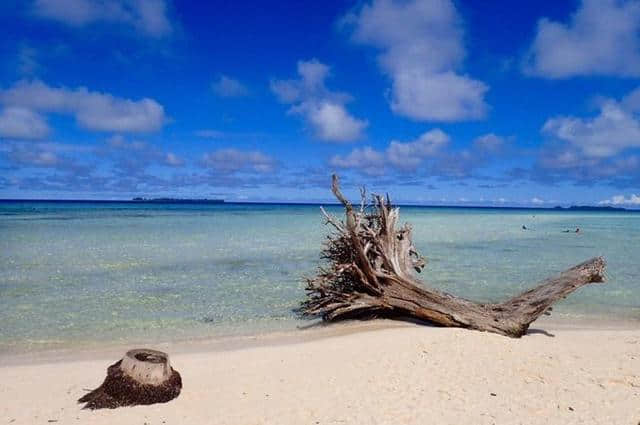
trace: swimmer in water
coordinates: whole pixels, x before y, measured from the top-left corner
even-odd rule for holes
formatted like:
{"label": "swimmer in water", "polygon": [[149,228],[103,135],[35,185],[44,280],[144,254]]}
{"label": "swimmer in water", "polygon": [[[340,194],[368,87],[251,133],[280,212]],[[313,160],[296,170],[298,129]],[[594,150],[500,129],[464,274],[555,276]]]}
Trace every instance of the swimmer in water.
{"label": "swimmer in water", "polygon": [[580,229],[578,228],[576,228],[575,231],[573,230],[568,229],[566,230],[561,231],[564,233],[580,233]]}

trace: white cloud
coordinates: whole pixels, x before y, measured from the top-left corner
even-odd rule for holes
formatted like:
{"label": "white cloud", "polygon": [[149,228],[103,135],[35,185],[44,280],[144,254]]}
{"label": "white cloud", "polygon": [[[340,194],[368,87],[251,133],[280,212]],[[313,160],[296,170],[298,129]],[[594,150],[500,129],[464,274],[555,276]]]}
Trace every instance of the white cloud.
{"label": "white cloud", "polygon": [[107,22],[124,24],[133,26],[139,31],[151,37],[161,37],[172,33],[172,27],[166,15],[167,6],[164,0],[35,0],[33,8],[33,13],[42,18],[55,20],[71,26],[82,26],[97,22]]}
{"label": "white cloud", "polygon": [[115,97],[110,94],[90,91],[83,87],[72,89],[51,87],[40,81],[26,81],[22,80],[7,90],[0,91],[0,102],[6,105],[20,107],[38,111],[73,115],[79,124],[83,127],[90,130],[128,132],[148,132],[158,130],[162,127],[166,120],[163,107],[153,99],[145,98],[138,100],[133,100]]}
{"label": "white cloud", "polygon": [[203,166],[210,168],[217,172],[224,174],[228,174],[243,171],[252,171],[260,173],[269,173],[274,171],[277,167],[277,161],[271,157],[259,151],[242,151],[237,149],[227,148],[204,154],[201,162]]}
{"label": "white cloud", "polygon": [[434,129],[424,133],[415,141],[403,142],[392,140],[384,152],[380,152],[368,147],[354,149],[351,153],[346,156],[335,155],[329,160],[330,165],[340,168],[349,168],[358,169],[367,175],[381,175],[385,173],[386,167],[390,166],[403,171],[412,171],[418,168],[425,159],[436,156],[450,141],[449,136],[439,129]]}
{"label": "white cloud", "polygon": [[505,139],[502,137],[491,133],[484,135],[479,137],[474,140],[473,145],[477,149],[487,153],[493,153],[501,151],[504,147],[506,143]]}
{"label": "white cloud", "polygon": [[413,170],[419,166],[425,158],[432,157],[439,153],[443,148],[449,144],[450,140],[449,136],[439,129],[434,129],[421,135],[417,140],[405,143],[394,140],[392,141],[386,151],[386,155],[392,165],[400,169]]}
{"label": "white cloud", "polygon": [[212,85],[212,89],[218,96],[223,97],[240,97],[248,95],[249,93],[248,89],[241,83],[237,80],[229,77],[225,75],[221,75]]}
{"label": "white cloud", "polygon": [[637,187],[640,180],[640,118],[640,88],[632,91],[621,99],[599,99],[600,110],[596,115],[589,117],[563,116],[551,118],[544,125],[540,131],[550,137],[550,141],[540,151],[533,171],[532,178],[539,181],[550,183],[556,183],[564,180],[573,181],[584,185],[607,184],[623,189],[630,187]]}
{"label": "white cloud", "polygon": [[484,118],[488,109],[483,97],[489,87],[482,82],[457,73],[465,57],[461,20],[451,0],[373,0],[372,4],[366,4],[355,14],[349,15],[342,20],[348,25],[353,25],[354,31],[352,37],[355,42],[372,45],[382,50],[378,58],[381,68],[392,79],[391,108],[395,113],[420,121],[457,121]]}
{"label": "white cloud", "polygon": [[530,201],[532,204],[541,205],[539,204],[544,204],[545,202],[544,200],[537,197],[535,197],[530,200]]}
{"label": "white cloud", "polygon": [[438,74],[429,74],[421,72],[407,73],[395,73],[393,85],[394,96],[391,103],[392,110],[397,114],[419,121],[440,121],[444,122],[481,119],[486,115],[487,106],[483,99],[484,94],[488,88],[484,83],[450,72],[446,72]]}
{"label": "white cloud", "polygon": [[471,148],[458,150],[447,149],[451,143],[450,137],[440,129],[432,129],[419,136],[416,140],[405,142],[394,140],[381,152],[369,147],[353,149],[347,156],[335,155],[329,160],[329,164],[334,167],[346,169],[355,169],[365,174],[374,176],[386,174],[390,169],[404,173],[414,173],[420,169],[434,175],[458,178],[464,178],[472,175],[472,171],[485,165],[495,155],[499,155],[506,143],[505,139],[492,133],[478,137],[471,143]]}
{"label": "white cloud", "polygon": [[314,59],[309,61],[298,61],[297,70],[300,78],[295,80],[272,80],[271,89],[281,102],[292,105],[288,113],[302,116],[312,128],[316,138],[329,142],[349,142],[357,140],[363,137],[363,131],[368,125],[367,121],[353,117],[346,109],[345,104],[352,99],[346,93],[330,92],[325,85],[325,80],[329,75],[329,67]]}
{"label": "white cloud", "polygon": [[[328,92],[325,86],[325,81],[329,76],[330,72],[330,68],[316,59],[312,59],[308,61],[298,61],[297,66],[297,72],[301,78],[292,80],[273,80],[271,83],[271,89],[281,102],[286,103],[293,103],[300,102],[309,97],[328,97],[336,94]],[[343,94],[343,101],[347,101],[349,97]]]}
{"label": "white cloud", "polygon": [[50,131],[49,127],[43,117],[36,113],[28,109],[20,107],[7,107],[0,112],[0,137],[15,139],[41,139],[47,136]]}
{"label": "white cloud", "polygon": [[351,116],[344,106],[336,103],[324,101],[317,103],[311,102],[297,108],[291,109],[296,113],[300,113],[307,117],[310,123],[315,129],[316,135],[320,140],[342,142],[346,142],[356,140],[361,137],[362,131],[367,126],[366,122],[355,118]]}
{"label": "white cloud", "polygon": [[361,170],[365,174],[374,176],[384,174],[385,170],[385,156],[381,153],[369,147],[362,148],[355,148],[346,156],[341,156],[337,155],[332,157],[329,162],[331,166],[346,169],[352,168]]}
{"label": "white cloud", "polygon": [[567,157],[565,162],[570,162],[582,155],[591,158],[604,158],[613,156],[627,149],[640,147],[640,122],[637,115],[640,96],[640,89],[636,89],[619,102],[612,99],[607,99],[602,102],[599,114],[592,118],[582,118],[570,116],[562,117],[557,117],[547,120],[542,129],[543,133],[547,134],[557,139],[567,142],[580,152],[565,151],[565,156],[571,156],[572,158]]}
{"label": "white cloud", "polygon": [[627,198],[623,195],[618,195],[614,196],[610,199],[607,199],[599,202],[600,205],[632,205],[636,206],[640,205],[640,196],[635,194],[631,194],[629,198]]}
{"label": "white cloud", "polygon": [[583,0],[579,8],[567,24],[555,22],[545,18],[538,22],[537,33],[529,54],[529,60],[525,67],[525,72],[547,78],[564,78],[582,75],[607,75],[627,77],[631,76],[635,77],[640,76],[640,2],[633,0]]}

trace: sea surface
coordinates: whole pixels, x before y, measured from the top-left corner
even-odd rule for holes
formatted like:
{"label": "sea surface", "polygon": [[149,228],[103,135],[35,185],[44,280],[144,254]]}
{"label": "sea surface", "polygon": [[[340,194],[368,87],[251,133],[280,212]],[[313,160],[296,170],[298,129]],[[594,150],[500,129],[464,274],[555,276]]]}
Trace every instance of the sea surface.
{"label": "sea surface", "polygon": [[[293,329],[310,323],[296,317],[294,310],[304,298],[304,277],[313,275],[320,262],[319,253],[327,231],[317,205],[251,204],[191,205],[122,203],[0,202],[0,352],[18,352],[108,343],[149,342],[252,334]],[[429,262],[420,277],[433,286],[470,298],[483,301],[502,300],[553,274],[592,257],[603,254],[608,261],[607,284],[586,286],[557,305],[553,315],[562,319],[586,317],[640,320],[640,212],[583,212],[550,210],[401,207],[401,219],[413,224],[415,245]],[[338,216],[343,212],[337,207],[327,208]],[[581,233],[562,233],[579,226]]]}

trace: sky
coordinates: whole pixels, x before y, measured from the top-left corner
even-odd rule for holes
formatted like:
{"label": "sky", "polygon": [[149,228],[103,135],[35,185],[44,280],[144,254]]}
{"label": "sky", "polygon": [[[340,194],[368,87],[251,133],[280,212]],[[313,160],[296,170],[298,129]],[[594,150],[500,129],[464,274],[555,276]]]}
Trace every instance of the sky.
{"label": "sky", "polygon": [[583,204],[640,207],[640,1],[606,0],[533,1],[529,2],[462,0],[386,0],[309,2],[138,0],[3,0],[0,9],[0,198],[81,199],[128,199],[134,197],[224,198],[229,201],[325,202],[331,199],[330,175],[337,172],[348,195],[356,196],[360,184],[377,193],[389,192],[396,202],[435,205],[546,206]]}

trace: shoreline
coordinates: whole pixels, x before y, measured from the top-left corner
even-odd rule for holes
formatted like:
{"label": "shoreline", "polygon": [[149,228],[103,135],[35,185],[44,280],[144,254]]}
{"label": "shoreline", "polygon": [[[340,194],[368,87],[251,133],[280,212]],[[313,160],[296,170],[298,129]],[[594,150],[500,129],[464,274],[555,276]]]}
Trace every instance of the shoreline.
{"label": "shoreline", "polygon": [[[101,343],[77,344],[61,348],[49,348],[30,350],[0,352],[0,365],[22,365],[52,363],[116,357],[127,350],[136,347],[146,347],[177,354],[232,351],[250,348],[299,344],[348,335],[387,329],[403,328],[448,329],[425,323],[416,324],[411,321],[383,319],[361,321],[356,320],[332,323],[325,323],[318,321],[294,329],[282,330],[269,330],[258,332],[217,336],[201,336],[175,339],[137,342],[133,341],[112,341]],[[543,316],[533,323],[526,336],[537,334],[553,333],[553,331],[627,331],[640,329],[640,321],[626,318],[605,318],[596,316],[548,318]],[[468,332],[482,332],[470,330],[464,330]]]}

